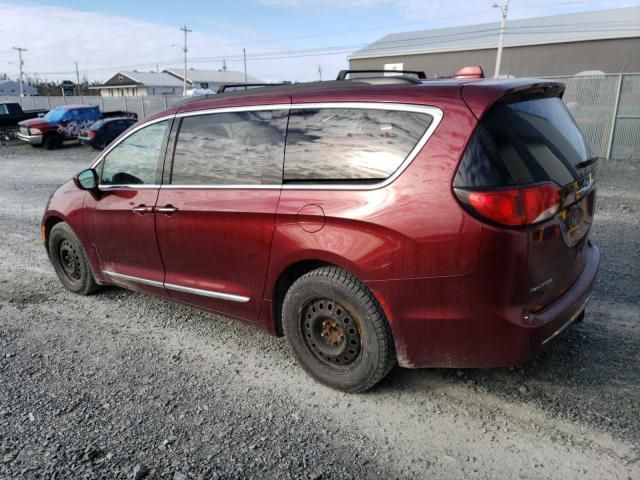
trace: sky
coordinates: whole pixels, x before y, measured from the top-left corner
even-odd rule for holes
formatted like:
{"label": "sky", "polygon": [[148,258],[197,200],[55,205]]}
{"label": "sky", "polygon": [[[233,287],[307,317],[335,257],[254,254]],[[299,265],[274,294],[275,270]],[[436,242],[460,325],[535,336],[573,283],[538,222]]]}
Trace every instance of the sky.
{"label": "sky", "polygon": [[[152,1],[102,0],[98,2],[71,0],[25,0],[10,2],[0,0],[0,71],[15,79],[18,75],[18,53],[12,46],[27,48],[23,58],[26,75],[51,80],[75,80],[75,61],[82,77],[86,76],[91,81],[105,81],[119,70],[149,71],[166,68],[183,68],[183,33],[178,29],[185,23],[192,32],[188,34],[189,68],[220,69],[225,59],[228,70],[243,70],[242,49],[246,49],[248,73],[265,81],[294,80],[302,81],[317,80],[321,74],[323,79],[333,78],[339,70],[348,67],[347,55],[389,33],[499,21],[500,10],[492,7],[495,0],[227,0]],[[640,5],[640,0],[510,0],[509,18],[513,19]]]}

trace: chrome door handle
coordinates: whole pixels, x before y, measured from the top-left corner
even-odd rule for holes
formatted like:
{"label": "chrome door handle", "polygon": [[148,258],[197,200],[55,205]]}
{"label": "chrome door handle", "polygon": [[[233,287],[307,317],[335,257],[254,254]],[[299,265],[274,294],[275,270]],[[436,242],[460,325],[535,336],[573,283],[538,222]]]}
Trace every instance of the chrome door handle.
{"label": "chrome door handle", "polygon": [[170,215],[174,213],[178,210],[177,208],[171,205],[167,205],[163,207],[156,207],[154,212],[162,214],[169,215]]}
{"label": "chrome door handle", "polygon": [[143,215],[149,213],[153,213],[153,207],[151,207],[143,205],[139,205],[139,206],[132,208],[132,212],[137,213],[135,214]]}

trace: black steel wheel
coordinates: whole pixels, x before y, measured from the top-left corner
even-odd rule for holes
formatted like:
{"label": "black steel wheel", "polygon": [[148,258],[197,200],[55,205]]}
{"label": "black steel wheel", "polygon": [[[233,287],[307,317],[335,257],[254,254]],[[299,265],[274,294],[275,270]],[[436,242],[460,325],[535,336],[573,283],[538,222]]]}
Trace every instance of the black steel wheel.
{"label": "black steel wheel", "polygon": [[296,280],[286,293],[282,309],[282,325],[287,340],[300,365],[315,379],[331,387],[348,392],[360,392],[369,389],[386,376],[396,362],[395,352],[391,331],[382,308],[370,290],[356,278],[347,272],[336,267],[323,267],[308,273]]}
{"label": "black steel wheel", "polygon": [[81,278],[80,258],[79,253],[75,245],[71,243],[68,239],[63,239],[59,244],[57,253],[58,257],[58,261],[62,267],[64,274],[72,281],[79,281]]}
{"label": "black steel wheel", "polygon": [[347,367],[357,360],[361,351],[361,340],[360,327],[344,306],[333,300],[326,298],[318,298],[307,303],[301,312],[300,322],[303,335],[308,347],[316,356],[319,360],[333,366],[340,366]]}
{"label": "black steel wheel", "polygon": [[51,229],[48,239],[48,249],[50,260],[59,279],[64,286],[69,290],[76,293],[87,295],[96,291],[99,287],[95,281],[88,262],[86,255],[78,238],[69,225],[64,222],[60,222]]}

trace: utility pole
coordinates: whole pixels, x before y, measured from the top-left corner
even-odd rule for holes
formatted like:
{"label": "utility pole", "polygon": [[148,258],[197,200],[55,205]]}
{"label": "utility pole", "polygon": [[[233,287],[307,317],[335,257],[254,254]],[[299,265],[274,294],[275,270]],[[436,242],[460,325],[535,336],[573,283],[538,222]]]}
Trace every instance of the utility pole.
{"label": "utility pole", "polygon": [[320,81],[322,81],[322,69],[321,65],[318,65],[318,72]]}
{"label": "utility pole", "polygon": [[184,67],[183,90],[183,96],[186,96],[187,86],[187,55],[188,51],[187,44],[187,34],[192,32],[192,30],[189,30],[185,24],[179,29],[184,32],[184,45],[183,49],[184,55]]}
{"label": "utility pole", "polygon": [[77,95],[80,96],[81,96],[80,85],[80,80],[78,67],[78,63],[79,62],[75,61],[76,80],[77,80],[76,84],[77,88]]}
{"label": "utility pole", "polygon": [[22,52],[26,52],[27,50],[28,49],[13,46],[12,49],[17,50],[19,55],[19,79],[20,93],[20,97],[24,97],[24,93],[23,72],[23,65],[24,65],[22,57]]}
{"label": "utility pole", "polygon": [[223,58],[222,65],[222,71],[227,71],[227,66],[226,59]]}
{"label": "utility pole", "polygon": [[246,53],[245,48],[242,49],[243,53],[244,71],[244,81],[245,85],[248,83],[247,78],[247,70],[246,57]]}
{"label": "utility pole", "polygon": [[500,71],[502,58],[502,54],[504,42],[504,35],[506,27],[507,18],[508,14],[509,0],[504,0],[504,3],[501,5],[497,4],[493,4],[493,8],[500,8],[502,16],[501,21],[498,46],[495,69],[494,74],[494,78],[496,78],[500,75]]}

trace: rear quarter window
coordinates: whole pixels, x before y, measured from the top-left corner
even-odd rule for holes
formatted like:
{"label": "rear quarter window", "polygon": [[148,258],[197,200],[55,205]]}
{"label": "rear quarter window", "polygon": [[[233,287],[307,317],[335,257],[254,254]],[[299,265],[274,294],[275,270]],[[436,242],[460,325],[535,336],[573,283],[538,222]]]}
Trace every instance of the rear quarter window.
{"label": "rear quarter window", "polygon": [[285,159],[284,182],[318,182],[381,181],[391,176],[400,166],[408,156],[432,123],[433,119],[429,114],[395,110],[340,108],[312,108],[308,109],[292,109],[290,113]]}
{"label": "rear quarter window", "polygon": [[455,187],[494,187],[552,181],[563,187],[579,178],[585,173],[576,166],[589,158],[589,153],[585,142],[573,119],[560,98],[540,98],[525,101],[494,105],[483,118],[472,137],[460,163],[454,182]]}

